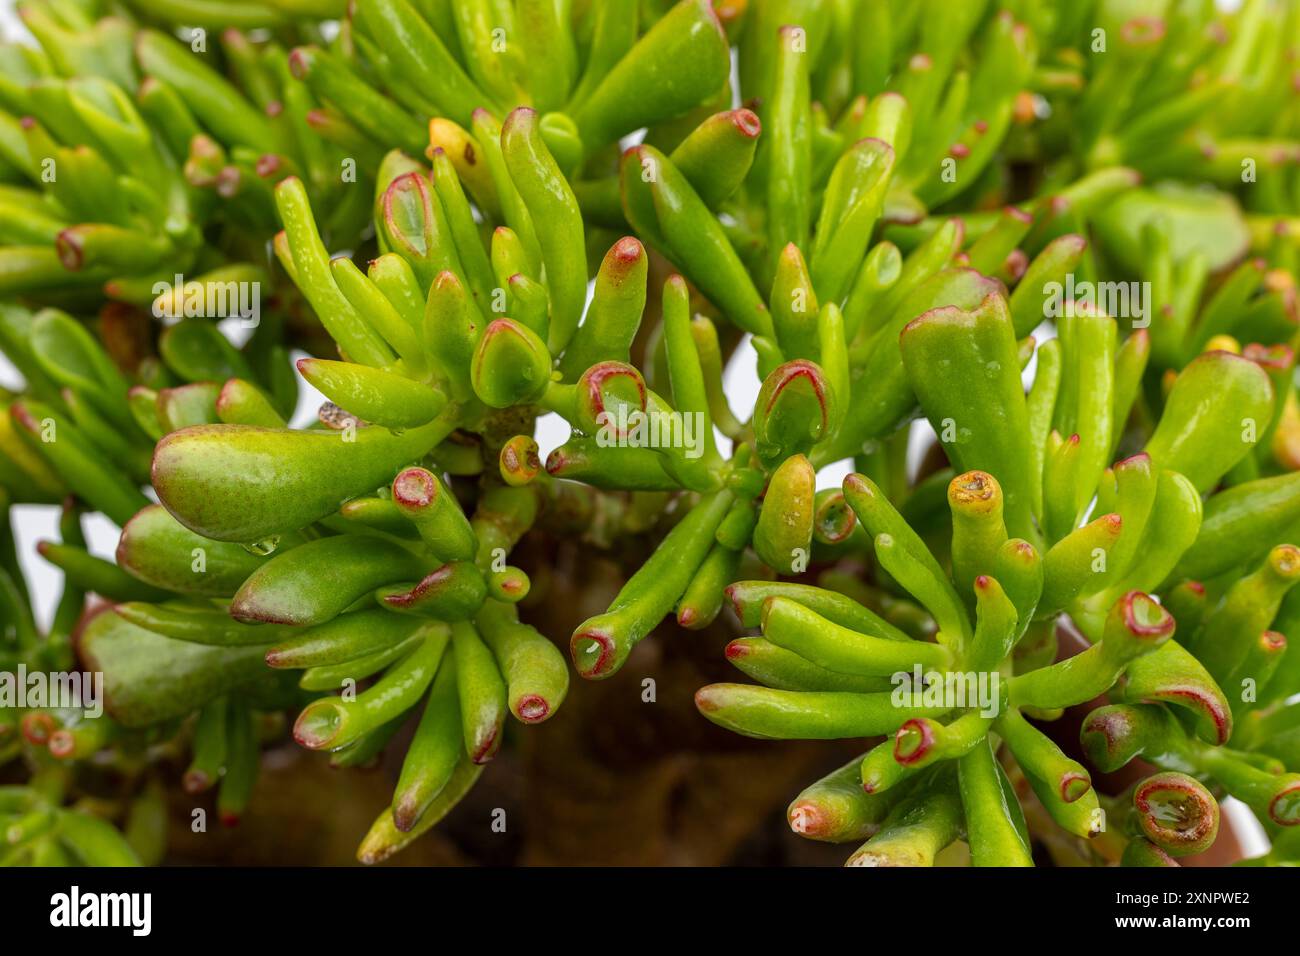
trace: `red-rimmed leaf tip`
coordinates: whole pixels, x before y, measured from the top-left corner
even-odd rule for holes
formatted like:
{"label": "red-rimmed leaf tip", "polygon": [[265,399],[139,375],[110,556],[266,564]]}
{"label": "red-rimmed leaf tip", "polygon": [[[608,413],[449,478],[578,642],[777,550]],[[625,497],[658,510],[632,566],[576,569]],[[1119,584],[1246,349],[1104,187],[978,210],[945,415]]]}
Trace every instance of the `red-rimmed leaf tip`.
{"label": "red-rimmed leaf tip", "polygon": [[1156,601],[1141,591],[1133,590],[1122,596],[1121,601],[1126,629],[1135,636],[1147,639],[1162,639],[1171,636],[1176,628],[1174,618]]}
{"label": "red-rimmed leaf tip", "polygon": [[1271,820],[1281,826],[1294,826],[1300,823],[1300,778],[1285,787],[1271,798],[1268,805],[1268,812]]}
{"label": "red-rimmed leaf tip", "polygon": [[1060,794],[1065,803],[1071,803],[1079,799],[1091,789],[1091,781],[1086,775],[1078,772],[1068,772],[1061,777],[1060,784]]}
{"label": "red-rimmed leaf tip", "polygon": [[55,731],[50,735],[47,746],[50,753],[57,758],[65,758],[71,755],[75,748],[75,737],[70,730],[61,729]]}
{"label": "red-rimmed leaf tip", "polygon": [[896,733],[893,752],[895,761],[905,766],[915,763],[924,758],[936,743],[934,729],[930,721],[914,717],[905,722]]}
{"label": "red-rimmed leaf tip", "polygon": [[37,746],[45,746],[56,727],[55,722],[49,714],[35,712],[26,714],[22,717],[21,726],[22,735],[26,741]]}
{"label": "red-rimmed leaf tip", "polygon": [[1185,774],[1166,772],[1155,775],[1140,783],[1134,791],[1133,803],[1138,815],[1138,824],[1148,838],[1171,855],[1180,856],[1202,852],[1212,845],[1217,835],[1219,820],[1218,804],[1202,784]]}
{"label": "red-rimmed leaf tip", "polygon": [[570,639],[570,652],[576,668],[583,677],[603,676],[612,664],[616,648],[616,644],[612,635],[592,629],[577,631]]}
{"label": "red-rimmed leaf tip", "polygon": [[750,138],[757,138],[761,133],[761,122],[757,114],[748,109],[742,108],[731,111],[731,121],[739,132]]}
{"label": "red-rimmed leaf tip", "polygon": [[519,719],[525,722],[532,723],[539,722],[545,719],[550,713],[550,706],[544,698],[536,694],[522,696],[516,703],[515,712]]}
{"label": "red-rimmed leaf tip", "polygon": [[345,715],[342,703],[331,699],[322,699],[312,703],[303,710],[295,722],[293,730],[294,739],[301,745],[309,749],[324,749],[339,735]]}
{"label": "red-rimmed leaf tip", "polygon": [[80,238],[75,231],[75,227],[71,227],[62,231],[57,235],[55,243],[57,255],[64,268],[70,271],[79,271],[84,264],[84,249]]}
{"label": "red-rimmed leaf tip", "polygon": [[394,500],[400,505],[411,508],[425,508],[434,500],[437,493],[437,487],[430,473],[422,468],[414,467],[403,470],[393,481],[392,490]]}

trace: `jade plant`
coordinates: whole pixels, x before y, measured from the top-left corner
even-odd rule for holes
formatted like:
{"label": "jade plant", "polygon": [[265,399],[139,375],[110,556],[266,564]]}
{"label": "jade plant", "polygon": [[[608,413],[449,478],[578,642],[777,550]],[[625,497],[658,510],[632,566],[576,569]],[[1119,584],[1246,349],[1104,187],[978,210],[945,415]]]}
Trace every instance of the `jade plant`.
{"label": "jade plant", "polygon": [[[383,861],[448,817],[499,753],[562,733],[564,699],[645,664],[649,644],[736,668],[752,682],[699,686],[690,717],[723,748],[729,735],[804,742],[840,766],[793,797],[788,825],[809,840],[849,844],[852,865],[1098,863],[1163,867],[1214,848],[1225,796],[1247,805],[1271,841],[1258,866],[1300,861],[1300,656],[1287,646],[1300,614],[1300,410],[1295,391],[1298,137],[1290,74],[1297,10],[1255,0],[1226,15],[1209,3],[774,0],[443,3],[406,0],[102,3],[32,1],[22,15],[37,42],[0,48],[0,347],[21,378],[0,397],[0,486],[7,504],[63,504],[62,536],[37,548],[65,576],[64,596],[43,634],[6,523],[0,562],[2,669],[102,674],[104,709],[0,703],[0,754],[17,783],[0,789],[6,862],[111,864],[160,859],[165,808],[211,807],[226,825],[254,812],[262,749],[294,743],[343,769],[388,762],[392,794],[359,844],[362,862]],[[547,554],[566,543],[625,570],[613,598],[557,608]],[[90,550],[79,521],[93,510],[121,528],[113,561]],[[544,416],[570,432],[542,454]],[[259,315],[226,293],[267,290]],[[299,378],[326,399],[305,418]]]}
{"label": "jade plant", "polygon": [[[0,167],[5,169],[3,203],[5,225],[0,247],[4,294],[91,310],[104,297],[138,306],[155,304],[161,315],[184,316],[184,287],[192,294],[231,283],[270,284],[263,251],[266,232],[276,224],[270,188],[284,172],[300,170],[332,207],[331,223],[338,241],[352,241],[368,216],[361,190],[345,189],[343,152],[309,132],[318,104],[289,74],[281,39],[299,39],[299,29],[256,43],[232,24],[217,36],[199,30],[187,42],[107,9],[109,4],[33,2],[21,5],[20,17],[41,45],[5,44],[0,51],[5,67],[0,89]],[[374,168],[366,165],[357,173],[363,180]],[[176,275],[186,280],[172,290]],[[233,302],[228,314],[241,314]]]}
{"label": "jade plant", "polygon": [[[160,863],[165,846],[165,799],[162,785],[154,773],[147,749],[165,740],[165,732],[155,729],[129,734],[103,711],[102,700],[65,701],[68,706],[47,706],[44,698],[8,704],[0,710],[0,765],[21,758],[32,771],[24,782],[0,785],[0,819],[4,826],[3,865],[58,866],[62,865],[127,866]],[[43,633],[31,611],[28,585],[15,558],[13,533],[8,521],[2,526],[4,562],[0,572],[0,605],[5,623],[2,670],[12,682],[4,690],[11,699],[21,683],[23,695],[41,692],[28,676],[65,674],[77,670],[71,641],[89,589],[114,594],[121,588],[143,595],[142,585],[111,564],[86,553],[81,511],[70,497],[64,504],[59,525],[61,540],[41,542],[41,554],[70,568],[50,626]],[[93,778],[78,772],[83,762],[94,756],[100,766]]]}

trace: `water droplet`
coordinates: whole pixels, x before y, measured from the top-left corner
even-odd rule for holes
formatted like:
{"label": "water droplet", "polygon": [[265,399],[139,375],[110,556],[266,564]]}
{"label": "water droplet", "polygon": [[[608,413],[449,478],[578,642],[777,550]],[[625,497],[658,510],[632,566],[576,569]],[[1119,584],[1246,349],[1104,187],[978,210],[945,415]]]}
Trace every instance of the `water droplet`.
{"label": "water droplet", "polygon": [[244,549],[250,553],[259,556],[266,556],[274,553],[278,546],[280,536],[276,535],[256,542],[244,544]]}

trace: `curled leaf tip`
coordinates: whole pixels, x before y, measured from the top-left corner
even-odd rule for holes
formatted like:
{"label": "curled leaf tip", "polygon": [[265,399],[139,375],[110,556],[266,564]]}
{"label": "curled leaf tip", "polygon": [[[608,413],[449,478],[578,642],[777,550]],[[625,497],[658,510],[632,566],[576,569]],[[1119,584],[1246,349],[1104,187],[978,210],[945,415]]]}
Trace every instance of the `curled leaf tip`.
{"label": "curled leaf tip", "polygon": [[1121,598],[1120,603],[1126,628],[1134,636],[1153,642],[1161,642],[1173,635],[1175,628],[1174,618],[1159,604],[1149,596],[1140,591],[1130,591]]}
{"label": "curled leaf tip", "polygon": [[[612,672],[612,667],[617,649],[614,637],[608,633],[588,627],[575,632],[570,641],[570,652],[576,668],[583,677],[589,679],[607,676]],[[698,704],[699,694],[695,696]]]}
{"label": "curled leaf tip", "polygon": [[628,427],[635,424],[629,420],[630,412],[646,412],[648,397],[647,388],[641,373],[633,366],[619,361],[602,361],[588,368],[578,380],[576,411],[579,426],[592,435],[600,428],[610,429],[620,438],[626,437]]}
{"label": "curled leaf tip", "polygon": [[527,723],[536,723],[545,720],[550,712],[550,707],[547,701],[539,695],[534,694],[521,697],[516,703],[514,710],[519,719]]}
{"label": "curled leaf tip", "polygon": [[323,699],[310,704],[301,712],[294,725],[293,732],[294,739],[301,745],[309,749],[324,749],[338,736],[345,718],[344,708],[341,702],[333,699]]}
{"label": "curled leaf tip", "polygon": [[75,748],[75,737],[71,731],[64,729],[59,729],[50,734],[47,746],[51,755],[61,759],[70,756]]}
{"label": "curled leaf tip", "polygon": [[1273,796],[1268,805],[1268,815],[1273,822],[1281,826],[1293,826],[1300,825],[1300,780],[1296,780],[1285,787]]}
{"label": "curled leaf tip", "polygon": [[731,121],[741,134],[751,138],[757,138],[761,133],[761,123],[757,114],[750,110],[742,108],[731,112]]}
{"label": "curled leaf tip", "polygon": [[1091,789],[1091,781],[1086,774],[1075,772],[1069,772],[1062,776],[1060,783],[1060,793],[1063,800],[1067,803],[1071,803],[1079,799]]}
{"label": "curled leaf tip", "polygon": [[1203,852],[1213,844],[1217,836],[1219,821],[1219,807],[1214,798],[1202,784],[1185,774],[1174,772],[1158,773],[1144,781],[1134,790],[1133,801],[1139,827],[1148,839],[1171,855],[1177,857]]}
{"label": "curled leaf tip", "polygon": [[520,486],[528,484],[537,477],[543,467],[539,457],[539,447],[534,439],[526,434],[513,437],[503,445],[499,458],[499,466],[503,479],[512,486]]}
{"label": "curled leaf tip", "polygon": [[840,398],[834,395],[822,369],[810,360],[797,359],[777,367],[764,379],[755,407],[753,423],[757,453],[766,461],[778,461],[795,454],[808,452],[813,445],[827,435],[833,416],[833,403]]}
{"label": "curled leaf tip", "polygon": [[1226,707],[1221,693],[1215,693],[1217,686],[1213,689],[1199,685],[1188,684],[1163,688],[1152,698],[1174,703],[1179,703],[1196,711],[1203,719],[1208,721],[1212,729],[1215,742],[1220,745],[1225,744],[1231,735],[1232,717],[1230,710]]}
{"label": "curled leaf tip", "polygon": [[955,506],[961,506],[964,510],[979,511],[990,510],[1001,504],[1001,489],[995,478],[986,472],[975,470],[957,476],[949,483],[949,500]]}
{"label": "curled leaf tip", "polygon": [[45,746],[56,727],[55,721],[50,715],[38,712],[31,712],[23,716],[20,725],[22,736],[27,742],[40,747]]}
{"label": "curled leaf tip", "polygon": [[394,480],[392,486],[393,500],[401,507],[415,509],[427,507],[433,500],[438,490],[431,474],[422,467],[404,469]]}
{"label": "curled leaf tip", "polygon": [[914,718],[908,720],[901,726],[896,734],[893,753],[895,761],[902,765],[907,766],[921,761],[935,745],[936,739],[934,727],[930,720]]}

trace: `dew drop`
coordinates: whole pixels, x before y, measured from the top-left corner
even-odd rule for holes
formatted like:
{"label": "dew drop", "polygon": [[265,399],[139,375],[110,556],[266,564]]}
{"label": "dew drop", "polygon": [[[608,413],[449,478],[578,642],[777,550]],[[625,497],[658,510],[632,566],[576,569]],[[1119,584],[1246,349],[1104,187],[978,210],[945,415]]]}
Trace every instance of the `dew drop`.
{"label": "dew drop", "polygon": [[274,553],[278,546],[279,540],[279,536],[277,535],[255,542],[242,545],[245,550],[252,554],[259,556],[265,556]]}

